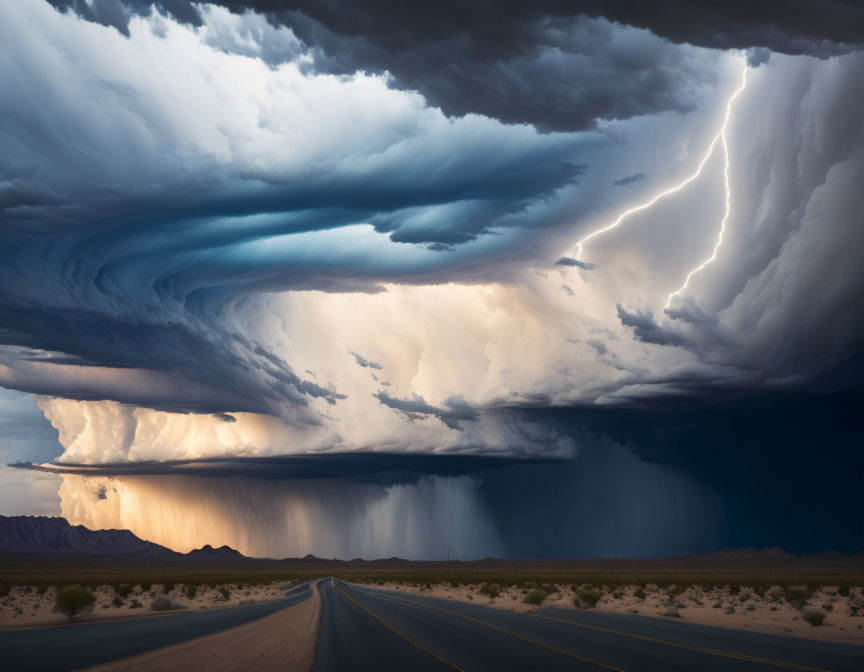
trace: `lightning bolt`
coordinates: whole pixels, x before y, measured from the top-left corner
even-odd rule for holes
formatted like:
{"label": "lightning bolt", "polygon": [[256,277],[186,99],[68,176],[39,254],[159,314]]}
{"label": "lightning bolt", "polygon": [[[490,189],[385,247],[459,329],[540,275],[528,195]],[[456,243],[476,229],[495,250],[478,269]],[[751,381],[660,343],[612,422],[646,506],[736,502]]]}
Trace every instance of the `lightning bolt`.
{"label": "lightning bolt", "polygon": [[730,117],[733,104],[736,98],[742,93],[746,86],[748,68],[746,64],[743,71],[741,84],[728,101],[723,125],[719,134],[714,141],[716,145],[718,138],[721,142],[724,154],[724,172],[725,208],[717,240],[710,257],[689,272],[680,288],[669,294],[665,308],[669,308],[674,297],[679,296],[687,288],[692,277],[701,271],[715,260],[722,244],[731,210],[731,192],[729,172],[730,164],[729,150],[726,132]]}
{"label": "lightning bolt", "polygon": [[718,133],[713,138],[695,171],[678,184],[656,194],[650,200],[626,210],[611,223],[590,233],[576,243],[576,259],[581,261],[585,244],[592,239],[616,228],[632,215],[650,208],[659,201],[681,190],[700,176],[704,167],[712,156],[718,144],[722,145],[725,158],[724,178],[725,190],[725,210],[718,239],[711,256],[688,274],[684,283],[680,288],[670,294],[666,304],[667,309],[673,298],[681,294],[687,287],[692,276],[699,272],[716,259],[717,253],[722,243],[731,208],[731,195],[729,175],[729,155],[726,131],[731,115],[733,103],[746,86],[747,72],[748,68],[745,62],[743,71],[741,84],[727,101],[726,111],[722,125]]}

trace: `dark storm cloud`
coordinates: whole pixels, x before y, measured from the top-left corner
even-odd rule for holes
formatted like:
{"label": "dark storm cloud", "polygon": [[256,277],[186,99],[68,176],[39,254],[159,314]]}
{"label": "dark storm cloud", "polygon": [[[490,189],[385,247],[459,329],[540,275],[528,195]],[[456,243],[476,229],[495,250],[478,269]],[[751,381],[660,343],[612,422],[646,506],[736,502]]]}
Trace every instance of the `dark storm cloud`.
{"label": "dark storm cloud", "polygon": [[668,308],[663,312],[671,319],[693,324],[716,325],[718,322],[718,318],[704,307],[695,304],[691,299],[674,308]]}
{"label": "dark storm cloud", "polygon": [[[571,433],[592,436],[589,445],[602,446],[606,452],[624,445],[644,463],[670,466],[673,474],[686,475],[699,489],[715,494],[718,511],[707,519],[717,523],[722,516],[728,526],[724,534],[712,541],[715,548],[780,546],[794,553],[812,553],[831,548],[847,555],[864,550],[864,528],[858,522],[864,514],[864,505],[857,482],[864,467],[864,457],[857,446],[864,444],[864,425],[860,421],[860,409],[864,399],[864,390],[861,386],[864,359],[844,363],[845,374],[839,371],[814,387],[755,396],[746,390],[730,391],[725,398],[713,391],[700,399],[694,395],[685,400],[678,394],[655,400],[646,408],[580,408],[526,411],[527,415]],[[506,469],[490,478],[488,487],[505,492],[508,473],[529,489],[533,471],[551,498],[560,501],[574,484],[562,474],[585,468],[594,480],[597,472],[578,461],[570,465],[531,466],[523,470]],[[536,526],[535,548],[543,547],[543,516],[526,514],[522,523],[528,536]],[[509,506],[504,496],[497,499],[502,514]],[[525,499],[526,504],[545,501],[543,496]],[[839,390],[837,376],[844,376],[847,386]],[[600,483],[618,482],[614,473]],[[515,521],[520,519],[514,507],[509,510]],[[589,452],[586,463],[595,461]],[[794,493],[809,493],[805,498]]]}
{"label": "dark storm cloud", "polygon": [[[688,398],[723,399],[725,395],[772,394],[791,388],[840,389],[853,383],[862,370],[850,364],[860,356],[864,335],[864,318],[856,307],[864,290],[864,278],[856,256],[847,252],[864,244],[864,229],[859,225],[864,193],[855,187],[864,169],[864,135],[860,116],[852,110],[861,102],[863,54],[843,58],[838,80],[829,87],[819,84],[809,68],[791,67],[790,61],[773,64],[774,71],[786,73],[764,84],[761,97],[753,97],[739,110],[748,120],[762,120],[739,131],[731,141],[748,167],[744,173],[740,162],[732,173],[732,217],[716,261],[693,278],[699,300],[677,297],[662,316],[618,306],[618,318],[642,342],[686,349],[708,370],[703,388],[698,381],[669,383],[672,388],[686,390]],[[811,67],[834,71],[835,63]]]}
{"label": "dark storm cloud", "polygon": [[[119,70],[107,76],[89,61],[59,57],[59,72],[36,55],[75,52],[81,36],[43,19],[54,12],[32,5],[10,9],[5,40],[20,57],[0,63],[0,76],[7,94],[0,99],[0,289],[0,358],[19,372],[4,374],[3,383],[26,391],[82,399],[107,399],[168,410],[268,412],[280,399],[301,407],[316,398],[333,402],[344,397],[336,390],[310,381],[245,337],[236,312],[253,309],[258,293],[291,289],[378,293],[381,282],[422,282],[469,266],[458,257],[458,247],[498,228],[543,222],[519,217],[528,209],[550,203],[587,168],[572,161],[582,142],[579,138],[542,136],[529,128],[507,128],[479,118],[454,125],[415,99],[392,93],[382,104],[396,106],[393,123],[376,126],[377,112],[351,148],[320,149],[313,143],[300,175],[264,150],[243,147],[244,140],[268,123],[281,128],[280,107],[258,109],[251,129],[234,119],[187,124],[193,113],[174,119],[175,96],[160,100],[162,86],[146,91],[146,66],[115,53]],[[403,257],[382,247],[355,252],[349,236],[305,243],[304,234],[328,232],[359,224],[373,227],[394,241],[431,250],[425,257]],[[149,4],[67,2],[59,6],[98,23],[122,28],[132,11],[149,12]],[[93,369],[104,367],[146,373],[147,384],[115,383],[94,373],[90,383],[66,381],[51,368]],[[216,142],[189,142],[189,135],[211,123],[215,128]],[[187,3],[162,5],[177,20],[191,21]],[[231,149],[219,159],[210,148],[225,141]],[[62,30],[61,41],[45,39],[51,29]],[[182,76],[172,85],[191,88]],[[213,54],[203,45],[197,58]],[[457,254],[430,254],[440,248]],[[36,100],[43,114],[31,113]]]}
{"label": "dark storm cloud", "polygon": [[[67,389],[49,369],[31,376],[18,387],[28,392],[80,399],[109,399],[158,409],[185,412],[253,411],[267,412],[270,404],[285,400],[300,407],[305,406],[310,398],[323,398],[331,403],[343,397],[337,391],[300,378],[287,363],[241,336],[215,324],[209,329],[199,320],[169,323],[142,319],[119,319],[114,315],[93,309],[24,306],[9,295],[0,304],[0,314],[4,327],[0,335],[0,344],[17,348],[6,355],[18,361],[27,360],[49,366],[104,367],[153,371],[150,385],[125,386],[106,382],[87,392],[74,383]],[[36,348],[34,355],[20,349]],[[49,352],[64,353],[71,356],[54,356]]]}
{"label": "dark storm cloud", "polygon": [[636,310],[630,312],[623,308],[621,304],[617,304],[617,313],[622,326],[633,327],[634,336],[644,342],[659,345],[679,346],[687,344],[687,340],[682,334],[660,325],[654,319],[653,312],[649,310]]}
{"label": "dark storm cloud", "polygon": [[584,270],[595,270],[599,265],[588,262],[586,262],[570,257],[561,257],[554,263],[557,265],[571,267],[577,267]]}
{"label": "dark storm cloud", "polygon": [[111,26],[128,36],[128,27],[131,17],[135,15],[149,15],[154,7],[174,18],[178,21],[194,25],[201,25],[200,14],[194,3],[184,0],[114,0],[47,0],[60,11],[72,11],[87,20],[106,26]]}
{"label": "dark storm cloud", "polygon": [[608,349],[604,343],[598,339],[595,339],[586,341],[586,345],[592,347],[600,356],[607,354]]}
{"label": "dark storm cloud", "polygon": [[[8,31],[22,57],[0,64],[7,95],[0,97],[0,217],[0,324],[0,363],[23,370],[3,384],[59,397],[106,399],[169,410],[270,412],[282,400],[301,408],[315,398],[335,402],[344,396],[322,379],[312,383],[246,337],[246,318],[268,310],[259,294],[289,290],[376,292],[381,282],[433,284],[503,278],[507,264],[491,258],[488,273],[477,272],[480,257],[459,257],[467,246],[476,250],[504,228],[547,226],[541,209],[590,169],[579,161],[584,141],[574,134],[539,134],[527,126],[502,126],[483,118],[448,119],[382,87],[423,119],[395,117],[391,124],[351,134],[364,143],[325,149],[293,172],[272,156],[243,146],[243,137],[269,124],[278,129],[287,120],[255,110],[253,125],[232,127],[221,118],[195,121],[195,129],[212,126],[228,148],[220,157],[187,141],[192,132],[171,115],[175,98],[157,99],[161,89],[146,91],[140,73],[127,62],[109,82],[89,61],[75,71],[75,43],[56,45],[62,34],[44,35],[36,25],[28,45],[23,31]],[[736,270],[715,282],[723,295],[708,308],[675,305],[661,325],[651,313],[618,309],[619,321],[645,343],[689,348],[700,362],[745,372],[767,370],[762,378],[794,385],[836,365],[860,346],[861,320],[853,308],[864,276],[848,260],[860,233],[861,191],[842,186],[860,182],[860,66],[846,58],[808,99],[817,66],[808,64],[782,85],[795,94],[789,100],[774,92],[781,113],[743,112],[753,126],[763,118],[777,129],[777,140],[763,129],[757,143],[734,147],[754,170],[735,205],[758,203],[759,225],[733,227],[729,235],[753,236],[722,264]],[[642,66],[679,70],[682,49],[643,34],[542,9],[502,5],[501,25],[478,21],[476,36],[443,11],[414,24],[401,6],[367,26],[355,8],[320,5],[278,16],[321,53],[313,57],[323,67],[359,68],[358,52],[370,48],[369,64],[386,56],[431,77],[424,60],[447,53],[491,83],[514,62],[532,76],[507,82],[493,117],[511,120],[538,112],[538,124],[584,125],[587,117],[638,114],[636,107],[621,112],[590,98],[580,109],[579,86],[569,86],[563,99],[532,87],[543,85],[549,44],[568,58],[587,58],[585,68],[552,62],[549,86],[561,89],[556,73],[589,71],[598,57],[616,72],[601,94],[648,111],[685,108],[681,99],[645,102],[632,87],[685,90],[693,83],[688,73],[679,83]],[[450,428],[477,416],[473,408],[382,395],[379,402],[410,417],[437,417]],[[105,367],[142,374],[143,383],[77,380],[59,374],[60,364],[84,370]],[[367,224],[404,245],[357,251],[349,226]],[[632,367],[631,385],[655,383],[699,393],[698,384],[685,376],[657,381]],[[792,255],[805,213],[821,211],[823,202],[831,207],[804,236],[808,243]],[[555,396],[542,388],[513,391],[526,404],[550,404]],[[783,30],[799,39],[815,39],[820,22]],[[735,305],[737,322],[722,331],[715,316]],[[827,113],[802,129],[800,114],[823,106]],[[75,12],[109,12],[107,3],[75,3]],[[557,264],[590,270],[594,265],[563,256]],[[64,30],[77,22],[42,8]],[[304,246],[304,234],[340,233]],[[444,87],[466,75],[443,68]],[[821,194],[839,172],[843,180],[826,198]],[[696,83],[704,80],[705,63],[695,59]],[[444,107],[462,104],[455,88]],[[185,21],[180,2],[168,13]],[[49,68],[36,55],[53,53]],[[104,29],[120,45],[130,41]],[[630,172],[616,168],[605,180]]]}
{"label": "dark storm cloud", "polygon": [[424,419],[424,416],[432,416],[437,418],[448,427],[452,429],[461,429],[459,422],[476,420],[478,416],[477,410],[458,397],[446,400],[444,407],[437,407],[427,403],[422,397],[416,396],[411,399],[400,399],[381,391],[374,395],[380,403],[401,413],[411,420]]}
{"label": "dark storm cloud", "polygon": [[380,370],[384,369],[383,365],[373,361],[368,360],[364,357],[358,353],[351,351],[353,352],[349,352],[355,359],[358,365],[364,368],[370,368]]}
{"label": "dark storm cloud", "polygon": [[356,451],[351,453],[306,454],[277,457],[248,457],[90,465],[78,465],[63,463],[46,466],[22,462],[8,465],[16,468],[56,473],[65,473],[89,476],[184,475],[211,478],[240,476],[268,479],[342,479],[352,482],[386,485],[413,483],[425,476],[455,477],[487,472],[519,464],[540,464],[557,462],[556,460],[444,454],[437,455]]}
{"label": "dark storm cloud", "polygon": [[647,179],[645,174],[640,172],[617,180],[612,183],[616,186],[628,187],[633,184],[638,182]]}
{"label": "dark storm cloud", "polygon": [[[731,7],[721,0],[639,2],[632,0],[544,0],[529,4],[504,0],[476,4],[455,1],[426,6],[384,0],[356,3],[333,0],[322,2],[220,0],[215,3],[236,12],[253,11],[264,13],[272,24],[287,26],[315,52],[313,68],[320,72],[350,73],[360,70],[392,73],[398,87],[417,90],[450,115],[480,113],[509,122],[531,123],[543,130],[570,130],[590,127],[596,118],[623,118],[665,110],[688,111],[693,105],[679,72],[688,65],[675,49],[608,22],[643,28],[674,42],[719,49],[750,49],[748,59],[754,66],[767,60],[768,50],[825,57],[846,52],[860,45],[864,34],[864,8],[835,0],[756,1]],[[59,9],[71,9],[88,19],[126,31],[131,12],[150,13],[150,4],[138,0],[122,3],[52,0]],[[202,19],[197,6],[177,0],[154,5],[176,19],[197,25]],[[213,45],[230,50],[244,48],[229,38]],[[261,54],[278,60],[287,56],[277,50]]]}

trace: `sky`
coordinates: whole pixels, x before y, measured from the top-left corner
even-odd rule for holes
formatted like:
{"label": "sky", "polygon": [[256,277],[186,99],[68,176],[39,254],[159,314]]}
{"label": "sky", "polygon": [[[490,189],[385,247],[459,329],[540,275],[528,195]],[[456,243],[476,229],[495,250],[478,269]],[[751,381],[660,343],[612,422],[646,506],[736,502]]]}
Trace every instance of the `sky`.
{"label": "sky", "polygon": [[[783,546],[797,552],[864,549],[854,474],[860,473],[862,379],[864,156],[864,9],[840,1],[660,2],[408,3],[43,0],[0,5],[0,362],[0,455],[3,463],[56,463],[64,474],[0,467],[0,514],[53,514],[92,526],[124,527],[178,549],[223,540],[251,554],[436,557],[455,545],[465,557],[653,556],[734,546]],[[254,465],[293,455],[318,465],[312,472],[264,479]],[[227,458],[221,478],[204,478],[198,469]],[[327,533],[350,513],[356,535]],[[335,469],[343,452],[369,460]]]}

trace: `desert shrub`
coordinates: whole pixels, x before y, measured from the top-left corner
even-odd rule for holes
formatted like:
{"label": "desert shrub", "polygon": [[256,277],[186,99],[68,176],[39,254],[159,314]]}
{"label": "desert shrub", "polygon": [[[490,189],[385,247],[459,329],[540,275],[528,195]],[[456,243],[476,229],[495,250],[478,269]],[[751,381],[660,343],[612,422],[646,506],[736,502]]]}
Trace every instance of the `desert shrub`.
{"label": "desert shrub", "polygon": [[578,600],[589,608],[594,608],[603,596],[602,591],[589,589],[587,590],[580,590],[577,594]]}
{"label": "desert shrub", "polygon": [[850,593],[850,586],[847,584],[841,584],[838,588],[838,592],[840,596],[847,597],[849,597]]}
{"label": "desert shrub", "polygon": [[157,611],[161,611],[172,610],[174,606],[170,598],[165,597],[161,597],[153,600],[151,604],[151,610]]}
{"label": "desert shrub", "polygon": [[131,594],[133,590],[133,586],[126,584],[121,584],[115,587],[115,591],[120,597],[125,599]]}
{"label": "desert shrub", "polygon": [[500,596],[500,591],[496,585],[484,584],[478,589],[480,593],[494,600]]}
{"label": "desert shrub", "polygon": [[818,626],[822,624],[825,618],[825,614],[821,612],[817,611],[808,611],[803,614],[803,619],[807,622],[814,627]]}
{"label": "desert shrub", "polygon": [[231,591],[227,588],[225,587],[221,587],[218,592],[222,595],[223,599],[229,599],[231,595]]}
{"label": "desert shrub", "polygon": [[194,600],[198,591],[198,586],[194,585],[184,585],[184,593],[187,599]]}
{"label": "desert shrub", "polygon": [[541,605],[547,597],[547,593],[541,590],[535,589],[529,592],[526,596],[524,600],[525,603],[535,605]]}
{"label": "desert shrub", "polygon": [[0,585],[0,597],[5,597],[9,595],[11,590],[11,586],[10,585],[2,584],[4,585]]}
{"label": "desert shrub", "polygon": [[56,600],[56,606],[57,610],[66,615],[70,621],[74,621],[75,617],[87,612],[91,610],[95,601],[95,597],[92,592],[84,588],[78,587],[67,587],[58,592]]}
{"label": "desert shrub", "polygon": [[787,587],[785,591],[786,600],[790,603],[794,601],[803,602],[807,602],[810,598],[812,594],[811,590],[807,587]]}
{"label": "desert shrub", "polygon": [[130,608],[142,608],[143,604],[139,601],[138,600],[134,598],[130,600]]}
{"label": "desert shrub", "polygon": [[112,605],[117,608],[121,607],[124,603],[124,599],[119,595],[115,595],[112,601]]}
{"label": "desert shrub", "polygon": [[175,587],[176,587],[174,583],[167,583],[165,584],[164,585],[164,592],[166,593],[170,593],[174,591]]}
{"label": "desert shrub", "polygon": [[646,596],[646,592],[644,587],[640,586],[634,591],[634,597],[639,600],[644,600]]}

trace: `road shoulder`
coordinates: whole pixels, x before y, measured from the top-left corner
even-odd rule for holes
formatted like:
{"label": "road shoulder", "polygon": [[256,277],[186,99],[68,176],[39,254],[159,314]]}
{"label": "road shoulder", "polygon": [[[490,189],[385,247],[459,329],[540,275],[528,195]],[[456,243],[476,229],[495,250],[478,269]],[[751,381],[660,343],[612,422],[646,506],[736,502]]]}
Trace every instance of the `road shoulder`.
{"label": "road shoulder", "polygon": [[223,631],[88,669],[100,672],[149,672],[230,672],[240,669],[252,669],[262,672],[308,672],[312,667],[319,626],[321,604],[317,586],[312,585],[310,599],[260,619]]}

